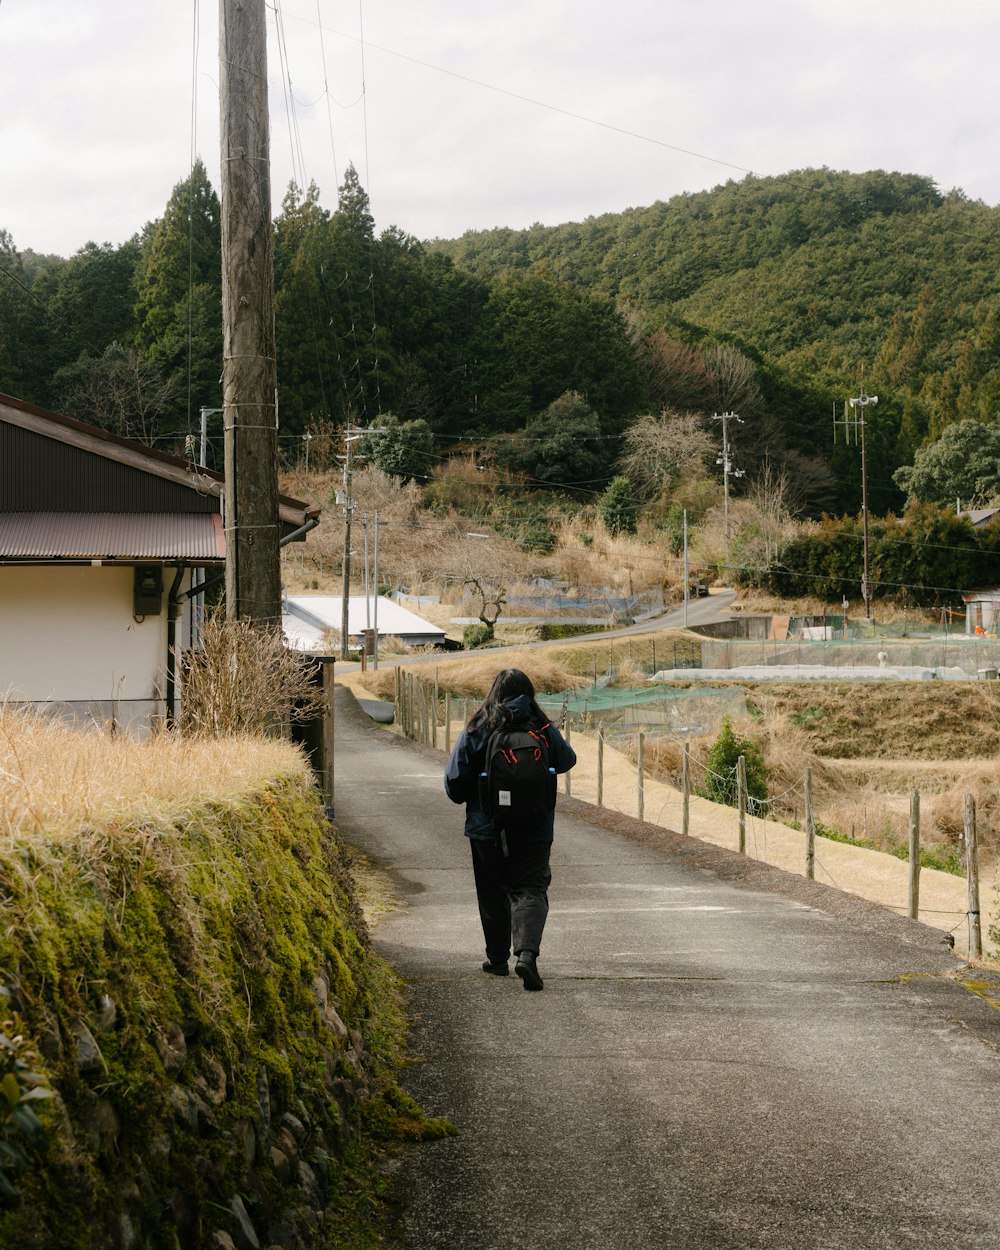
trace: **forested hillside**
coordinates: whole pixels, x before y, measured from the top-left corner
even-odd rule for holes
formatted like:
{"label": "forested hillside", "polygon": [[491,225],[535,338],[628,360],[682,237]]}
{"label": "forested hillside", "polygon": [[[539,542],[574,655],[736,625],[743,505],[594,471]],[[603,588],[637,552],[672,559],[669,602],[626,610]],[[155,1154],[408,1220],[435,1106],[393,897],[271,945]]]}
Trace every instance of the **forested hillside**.
{"label": "forested hillside", "polygon": [[[318,190],[290,188],[275,224],[276,319],[282,452],[290,462],[321,446],[303,435],[335,434],[347,421],[378,420],[389,431],[378,450],[383,467],[424,479],[453,448],[471,449],[521,481],[581,492],[600,491],[624,466],[643,502],[660,498],[691,472],[686,455],[709,480],[720,431],[712,412],[739,411],[744,424],[732,428],[737,494],[768,464],[791,486],[800,513],[856,511],[861,491],[857,448],[834,444],[831,412],[862,385],[880,398],[868,424],[870,503],[876,513],[902,508],[905,495],[892,475],[949,427],[968,420],[995,425],[1000,397],[1000,213],[917,175],[806,170],[777,178],[748,178],[705,192],[558,227],[469,233],[458,240],[422,243],[393,227],[377,235],[365,190],[349,168],[334,212],[322,207]],[[141,439],[171,444],[197,431],[199,408],[218,408],[221,347],[219,204],[199,163],[173,193],[161,216],[120,247],[89,243],[69,259],[24,252],[0,229],[0,389]],[[218,454],[220,419],[210,421],[210,447]],[[973,493],[988,491],[989,473],[977,473]],[[701,432],[676,423],[694,413]]]}
{"label": "forested hillside", "polygon": [[856,453],[833,449],[832,403],[856,394],[861,383],[881,401],[870,426],[872,503],[876,511],[900,505],[891,473],[948,425],[961,420],[997,421],[1000,410],[1000,210],[967,200],[959,191],[943,196],[929,178],[877,171],[858,175],[808,169],[778,178],[748,178],[702,193],[679,196],[667,202],[552,228],[476,232],[437,246],[464,268],[486,277],[538,269],[632,308],[646,329],[660,327],[687,344],[715,338],[736,344],[756,360],[765,402],[765,422],[779,427],[782,441],[804,453],[822,447],[837,474],[836,504],[855,506]]}

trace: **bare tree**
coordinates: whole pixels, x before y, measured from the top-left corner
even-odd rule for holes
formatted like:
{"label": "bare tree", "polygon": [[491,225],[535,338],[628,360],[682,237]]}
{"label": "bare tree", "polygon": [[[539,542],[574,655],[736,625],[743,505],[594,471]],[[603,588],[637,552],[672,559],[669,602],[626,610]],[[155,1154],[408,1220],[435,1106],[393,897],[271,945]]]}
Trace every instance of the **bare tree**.
{"label": "bare tree", "polygon": [[785,470],[776,468],[766,460],[752,482],[746,496],[737,506],[731,551],[736,563],[762,570],[770,567],[778,560],[797,529],[791,505],[795,491]]}
{"label": "bare tree", "polygon": [[708,406],[715,412],[735,411],[745,419],[757,416],[764,410],[763,396],[756,379],[756,365],[731,344],[719,343],[708,347],[703,354],[707,383]]}
{"label": "bare tree", "polygon": [[662,327],[647,332],[635,308],[626,313],[628,333],[635,347],[647,394],[657,407],[703,411],[708,405],[709,380],[701,350],[674,338]]}
{"label": "bare tree", "polygon": [[496,623],[507,601],[507,588],[498,580],[484,576],[469,575],[465,581],[464,585],[471,588],[479,601],[478,619],[489,630],[489,637],[493,636]]}
{"label": "bare tree", "polygon": [[658,416],[650,415],[640,416],[624,434],[624,451],[619,461],[619,468],[646,496],[654,496],[675,486],[679,481],[703,476],[708,463],[716,449],[704,417],[697,413],[664,409]]}
{"label": "bare tree", "polygon": [[157,426],[173,396],[175,385],[174,379],[164,377],[158,368],[147,361],[137,349],[114,342],[98,357],[83,356],[74,365],[61,370],[56,378],[61,408],[69,414],[119,435],[152,445],[157,436]]}

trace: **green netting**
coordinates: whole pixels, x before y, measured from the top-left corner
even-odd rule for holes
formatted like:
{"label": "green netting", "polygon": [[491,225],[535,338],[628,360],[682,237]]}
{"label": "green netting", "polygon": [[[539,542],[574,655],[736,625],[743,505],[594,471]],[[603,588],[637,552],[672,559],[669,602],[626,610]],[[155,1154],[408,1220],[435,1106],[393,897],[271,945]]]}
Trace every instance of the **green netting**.
{"label": "green netting", "polygon": [[537,702],[552,720],[583,727],[593,724],[608,729],[645,728],[686,735],[714,730],[725,715],[737,716],[746,712],[744,691],[738,687],[687,687],[680,689],[659,685],[651,688],[588,687],[540,697]]}
{"label": "green netting", "polygon": [[625,706],[659,702],[668,703],[692,697],[716,697],[728,699],[734,694],[731,688],[705,687],[674,689],[659,685],[653,688],[644,687],[630,688],[606,687],[575,689],[555,694],[539,696],[538,703],[547,713],[565,708],[574,715],[614,710]]}

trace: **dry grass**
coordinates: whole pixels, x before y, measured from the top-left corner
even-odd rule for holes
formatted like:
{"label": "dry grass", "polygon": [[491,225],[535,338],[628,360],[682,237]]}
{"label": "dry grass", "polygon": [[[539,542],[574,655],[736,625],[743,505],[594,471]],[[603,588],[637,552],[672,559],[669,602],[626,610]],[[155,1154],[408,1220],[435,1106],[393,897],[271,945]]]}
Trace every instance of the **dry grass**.
{"label": "dry grass", "polygon": [[249,737],[225,740],[188,740],[165,734],[142,741],[97,730],[73,729],[50,714],[0,705],[0,837],[68,838],[86,830],[120,823],[161,825],[184,811],[212,802],[224,802],[259,788],[263,782],[279,777],[308,778],[308,767],[300,751],[287,742]]}
{"label": "dry grass", "polygon": [[322,693],[311,679],[316,666],[305,657],[288,649],[279,630],[263,629],[247,620],[228,620],[219,612],[205,620],[201,648],[185,653],[181,727],[186,736],[214,738],[273,731],[293,722],[313,718],[323,710]]}
{"label": "dry grass", "polygon": [[[433,681],[436,675],[441,694],[448,692],[454,697],[480,700],[484,698],[497,674],[505,668],[519,668],[527,674],[538,692],[549,693],[565,690],[580,684],[579,678],[569,671],[556,655],[547,650],[505,651],[501,656],[487,651],[450,661],[444,660],[438,665],[420,665],[411,670],[422,680]],[[357,676],[357,683],[380,699],[392,699],[395,687],[394,669],[390,668]]]}
{"label": "dry grass", "polygon": [[[601,676],[613,669],[636,685],[646,681],[642,666],[650,666],[655,655],[658,664],[673,662],[674,658],[693,658],[700,653],[700,639],[684,630],[671,630],[633,638],[610,639],[606,642],[575,642],[568,640],[523,650],[505,651],[500,655],[486,649],[453,659],[442,656],[439,664],[414,667],[413,672],[426,680],[438,676],[439,690],[460,698],[483,698],[500,669],[515,667],[527,673],[538,692],[550,694],[580,687],[592,681],[595,671]],[[392,699],[395,679],[392,668],[358,675],[358,683],[379,698]]]}
{"label": "dry grass", "polygon": [[[757,589],[740,590],[738,600],[741,611],[747,615],[812,616],[832,616],[840,618],[842,614],[842,603],[811,597],[784,599]],[[875,604],[875,618],[878,625],[901,624],[911,625],[917,630],[923,625],[938,626],[942,620],[940,610],[903,607],[887,601],[881,601]],[[849,603],[849,616],[854,620],[864,617],[864,602],[857,598]]]}
{"label": "dry grass", "polygon": [[[360,517],[380,513],[380,582],[405,585],[412,593],[441,594],[449,606],[462,598],[464,577],[470,569],[502,568],[508,586],[537,575],[564,579],[573,587],[609,585],[616,594],[634,593],[680,579],[680,561],[668,555],[659,535],[610,536],[591,510],[584,509],[568,519],[552,514],[558,545],[548,556],[526,550],[483,518],[492,510],[499,526],[506,502],[512,514],[518,511],[516,496],[510,496],[511,484],[498,469],[481,469],[459,457],[437,474],[426,495],[412,483],[405,485],[370,466],[355,473],[353,485],[357,521],[352,536],[355,552],[364,547]],[[324,508],[323,521],[304,544],[292,544],[283,551],[282,581],[288,593],[319,592],[340,594],[343,513],[333,496],[341,484],[339,473],[295,470],[282,474],[281,489]],[[469,538],[470,531],[489,535],[489,543]],[[362,575],[363,560],[355,558],[357,575]],[[427,498],[434,500],[434,511],[423,506]]]}
{"label": "dry grass", "polygon": [[[462,597],[464,578],[471,571],[488,576],[494,564],[514,581],[531,576],[540,562],[526,553],[515,542],[491,530],[488,524],[471,520],[446,505],[433,512],[424,507],[420,489],[414,483],[405,484],[370,466],[354,474],[352,488],[356,511],[352,532],[354,593],[361,593],[363,578],[364,516],[369,517],[369,552],[373,560],[375,511],[380,515],[379,583],[401,584],[414,594],[442,594],[453,601]],[[343,539],[343,513],[333,496],[341,484],[338,474],[284,474],[281,488],[324,509],[322,522],[304,544],[291,544],[283,551],[282,580],[286,593],[320,592],[340,595]],[[476,478],[473,503],[490,493],[490,481]],[[470,531],[488,533],[489,542],[469,537]]]}
{"label": "dry grass", "polygon": [[662,535],[653,534],[652,541],[623,534],[611,535],[600,521],[585,511],[563,520],[557,530],[557,546],[547,561],[551,575],[565,579],[572,587],[608,585],[621,595],[630,595],[668,583],[682,582],[682,562],[668,553]]}
{"label": "dry grass", "polygon": [[741,683],[747,691],[748,705],[758,710],[765,720],[769,715],[784,714],[790,724],[801,730],[804,749],[815,755],[848,759],[861,758],[901,760],[940,759],[964,760],[993,758],[1000,754],[1000,708],[996,694],[985,683],[965,682],[826,682],[812,683]]}

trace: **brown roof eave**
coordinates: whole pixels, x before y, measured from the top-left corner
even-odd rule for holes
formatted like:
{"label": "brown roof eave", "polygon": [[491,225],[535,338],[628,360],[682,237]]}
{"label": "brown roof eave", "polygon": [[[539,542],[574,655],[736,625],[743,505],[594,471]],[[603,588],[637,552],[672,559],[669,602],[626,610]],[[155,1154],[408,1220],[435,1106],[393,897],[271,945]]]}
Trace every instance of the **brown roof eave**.
{"label": "brown roof eave", "polygon": [[[47,423],[61,429],[71,437],[64,439],[78,446],[87,441],[97,444],[89,450],[116,458],[115,451],[128,453],[129,458],[139,457],[148,461],[147,471],[156,472],[158,466],[171,471],[167,475],[196,489],[209,484],[213,494],[219,494],[224,485],[224,475],[215,470],[193,465],[190,461],[109,432],[101,428],[32,404],[0,392],[0,416],[4,407],[36,419],[28,427],[37,430],[38,422]],[[283,521],[301,525],[310,516],[319,515],[321,510],[289,496],[279,495],[279,513]]]}

